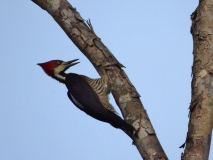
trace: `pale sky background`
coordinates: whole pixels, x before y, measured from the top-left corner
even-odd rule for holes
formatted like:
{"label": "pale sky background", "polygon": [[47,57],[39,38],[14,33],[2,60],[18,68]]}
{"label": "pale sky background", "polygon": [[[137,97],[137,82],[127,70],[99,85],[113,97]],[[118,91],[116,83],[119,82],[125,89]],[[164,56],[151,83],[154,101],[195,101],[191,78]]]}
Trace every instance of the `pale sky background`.
{"label": "pale sky background", "polygon": [[[108,124],[95,120],[79,110],[71,103],[66,94],[67,90],[65,86],[45,75],[37,63],[43,62],[54,59],[60,59],[66,61],[79,58],[81,63],[70,69],[69,72],[84,74],[92,78],[99,78],[98,74],[87,59],[68,38],[63,31],[48,13],[30,1],[23,1],[11,0],[2,2],[0,8],[1,12],[0,17],[1,21],[0,30],[0,46],[1,50],[0,59],[1,66],[0,91],[0,160],[128,160],[140,160],[141,158],[136,148],[131,145],[131,139],[124,134],[121,130],[115,129]],[[190,16],[197,6],[198,1],[187,0],[173,1],[165,0],[159,1],[127,0],[123,1],[91,0],[70,0],[69,2],[78,10],[84,19],[90,19],[96,33],[121,63],[128,68],[124,69],[140,94],[142,102],[146,109],[160,141],[170,160],[179,160],[183,149],[177,148],[185,142],[188,122],[188,109],[191,97],[192,38],[190,32],[191,21]],[[213,159],[213,149],[211,148],[210,160]],[[116,106],[111,96],[110,101]]]}

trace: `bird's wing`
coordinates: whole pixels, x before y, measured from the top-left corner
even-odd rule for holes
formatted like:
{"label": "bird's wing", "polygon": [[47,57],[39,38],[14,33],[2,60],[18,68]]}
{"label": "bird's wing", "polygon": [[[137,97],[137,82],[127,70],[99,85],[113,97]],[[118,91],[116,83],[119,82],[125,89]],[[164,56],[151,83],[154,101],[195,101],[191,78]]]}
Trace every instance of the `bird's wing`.
{"label": "bird's wing", "polygon": [[66,79],[65,83],[68,89],[68,96],[73,103],[80,109],[92,117],[101,121],[108,122],[108,124],[113,113],[104,108],[97,95],[82,76],[75,74],[68,74],[66,77]]}
{"label": "bird's wing", "polygon": [[91,87],[90,86],[82,76],[75,74],[71,73],[66,76],[66,78],[65,83],[68,89],[68,96],[73,103],[81,110],[85,112],[85,113],[98,120],[105,122],[110,123],[113,127],[122,129],[131,139],[134,131],[134,127],[129,124],[119,116],[113,112],[108,110],[103,106],[98,97]]}

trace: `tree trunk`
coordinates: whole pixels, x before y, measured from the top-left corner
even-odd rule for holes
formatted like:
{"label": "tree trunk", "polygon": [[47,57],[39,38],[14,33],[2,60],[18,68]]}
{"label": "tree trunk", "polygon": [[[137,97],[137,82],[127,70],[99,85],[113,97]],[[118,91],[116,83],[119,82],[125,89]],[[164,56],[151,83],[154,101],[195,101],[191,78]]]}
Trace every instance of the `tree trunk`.
{"label": "tree trunk", "polygon": [[95,34],[90,21],[84,22],[84,20],[76,10],[65,0],[31,0],[45,10],[50,14],[66,33],[68,36],[79,49],[91,62],[101,76],[106,75],[108,76],[109,80],[108,84],[114,97],[117,104],[121,110],[123,116],[125,120],[129,123],[134,126],[137,131],[137,136],[133,136],[135,144],[144,160],[166,160],[167,157],[162,148],[159,142],[152,125],[146,112],[139,98],[140,96],[133,85],[130,81],[125,73],[121,68],[123,66],[113,55],[109,50],[101,41],[99,37]]}
{"label": "tree trunk", "polygon": [[190,118],[188,126],[188,130],[186,142],[186,147],[184,153],[182,157],[183,160],[208,160],[209,153],[211,140],[212,131],[213,123],[213,0],[200,0],[199,5],[196,10],[192,13],[191,18],[192,20],[191,33],[193,37],[194,44],[193,49],[194,60],[192,70],[193,77],[191,86],[192,88],[192,97],[190,107]]}

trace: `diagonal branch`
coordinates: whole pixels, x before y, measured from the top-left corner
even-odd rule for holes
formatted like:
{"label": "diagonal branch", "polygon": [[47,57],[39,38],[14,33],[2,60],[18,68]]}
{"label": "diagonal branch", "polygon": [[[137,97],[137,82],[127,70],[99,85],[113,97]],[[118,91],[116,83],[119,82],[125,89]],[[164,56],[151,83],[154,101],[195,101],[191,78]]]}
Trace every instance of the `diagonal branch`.
{"label": "diagonal branch", "polygon": [[135,88],[130,81],[125,73],[122,69],[123,65],[117,60],[109,50],[101,41],[99,37],[95,33],[89,20],[87,24],[77,11],[65,0],[31,0],[35,3],[50,14],[61,27],[72,41],[79,49],[91,62],[101,76],[107,75],[109,79],[109,86],[117,104],[121,110],[123,116],[126,121],[131,124],[136,128],[138,137],[134,137],[135,144],[144,160],[157,160],[159,159],[164,160],[168,159],[162,148],[159,142],[152,125],[146,112],[139,98],[140,96],[137,92]]}

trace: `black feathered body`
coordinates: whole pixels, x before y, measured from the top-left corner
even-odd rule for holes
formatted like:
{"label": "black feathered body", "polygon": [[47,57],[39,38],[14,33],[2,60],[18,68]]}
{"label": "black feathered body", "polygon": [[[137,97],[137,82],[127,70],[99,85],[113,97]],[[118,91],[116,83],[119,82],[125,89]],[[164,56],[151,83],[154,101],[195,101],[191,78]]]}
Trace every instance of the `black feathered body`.
{"label": "black feathered body", "polygon": [[102,78],[94,79],[88,78],[90,77],[83,76],[81,75],[87,82],[89,85],[91,87],[98,97],[102,104],[106,109],[115,113],[118,114],[114,108],[109,102],[108,95],[110,92],[110,91],[107,86],[107,82],[108,80],[107,76],[103,76]]}
{"label": "black feathered body", "polygon": [[[87,114],[96,119],[105,122],[110,123],[113,127],[122,129],[124,132],[132,138],[132,135],[134,131],[134,127],[129,124],[125,121],[119,116],[116,113],[114,109],[109,102],[107,103],[106,99],[102,100],[105,104],[105,105],[101,102],[100,98],[107,98],[107,90],[105,90],[105,86],[102,84],[106,83],[104,79],[96,79],[92,82],[93,79],[80,75],[72,73],[68,73],[70,74],[66,74],[65,84],[68,89],[68,93],[67,93],[69,98],[79,109],[83,111]],[[103,83],[100,81],[104,81]],[[96,87],[96,89],[93,88]],[[99,83],[100,85],[97,84]]]}

